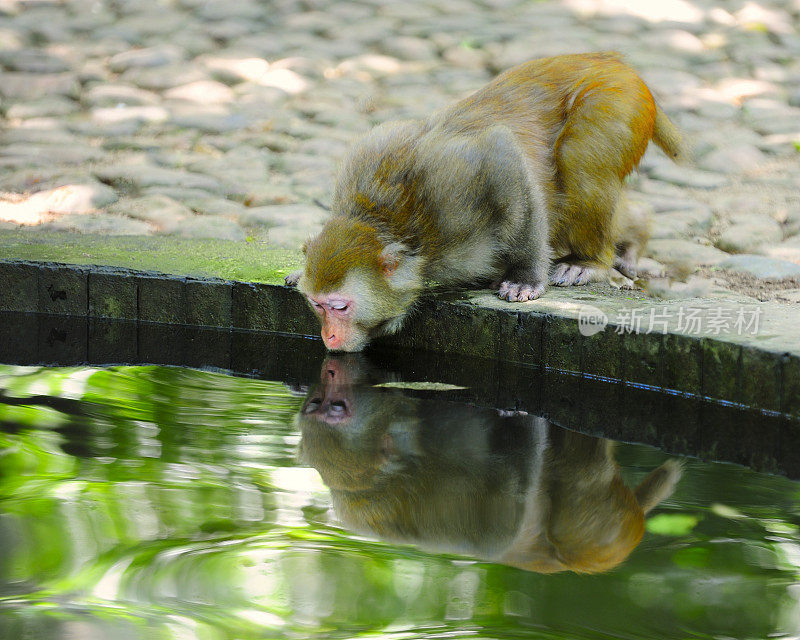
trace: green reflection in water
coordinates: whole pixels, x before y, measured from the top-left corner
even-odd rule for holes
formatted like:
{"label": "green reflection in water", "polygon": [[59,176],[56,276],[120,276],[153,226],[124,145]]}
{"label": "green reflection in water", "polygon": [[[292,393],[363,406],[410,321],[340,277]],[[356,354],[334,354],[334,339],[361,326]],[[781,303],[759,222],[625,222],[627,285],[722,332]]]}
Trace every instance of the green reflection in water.
{"label": "green reflection in water", "polygon": [[[349,532],[338,525],[328,491],[315,470],[297,465],[299,434],[292,422],[304,402],[282,384],[177,368],[143,367],[45,369],[0,366],[0,638],[202,638],[764,638],[796,635],[800,630],[800,564],[798,483],[729,465],[688,462],[676,492],[652,512],[642,542],[621,565],[603,575],[539,574],[464,556],[434,553]],[[616,454],[625,483],[633,487],[667,458],[651,448],[620,444]]]}

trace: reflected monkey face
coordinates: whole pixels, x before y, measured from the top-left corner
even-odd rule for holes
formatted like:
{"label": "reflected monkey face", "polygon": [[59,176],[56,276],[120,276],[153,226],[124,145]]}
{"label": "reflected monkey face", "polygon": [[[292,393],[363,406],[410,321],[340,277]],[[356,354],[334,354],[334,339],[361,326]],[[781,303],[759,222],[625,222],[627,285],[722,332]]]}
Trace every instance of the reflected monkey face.
{"label": "reflected monkey face", "polygon": [[354,407],[351,394],[352,386],[352,370],[344,363],[337,358],[327,357],[322,366],[320,376],[320,383],[311,387],[308,397],[301,410],[301,416],[311,418],[332,425],[346,425],[352,420]]}

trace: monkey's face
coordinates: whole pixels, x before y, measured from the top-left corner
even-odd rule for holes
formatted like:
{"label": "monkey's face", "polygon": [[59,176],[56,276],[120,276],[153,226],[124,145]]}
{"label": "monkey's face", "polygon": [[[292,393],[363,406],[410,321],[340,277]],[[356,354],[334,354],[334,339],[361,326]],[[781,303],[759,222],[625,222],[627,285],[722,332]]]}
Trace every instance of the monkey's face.
{"label": "monkey's face", "polygon": [[369,339],[369,327],[363,325],[360,321],[360,312],[364,301],[352,291],[343,288],[336,291],[325,293],[307,294],[307,300],[321,322],[321,336],[326,347],[333,351],[360,351],[365,347]]}
{"label": "monkey's face", "polygon": [[299,285],[321,323],[321,336],[327,348],[333,351],[361,351],[375,337],[396,332],[402,324],[405,316],[417,297],[417,290],[395,288],[389,276],[380,271],[373,272],[366,269],[355,269],[347,274],[339,286],[333,290],[321,292],[309,290],[308,280],[304,275]]}
{"label": "monkey's face", "polygon": [[379,238],[376,229],[358,221],[340,216],[334,216],[315,238],[308,241],[304,247],[306,262],[304,271],[297,285],[321,321],[323,341],[329,349],[337,351],[361,351],[372,338],[398,329],[407,311],[423,288],[422,260],[400,243],[386,243]]}

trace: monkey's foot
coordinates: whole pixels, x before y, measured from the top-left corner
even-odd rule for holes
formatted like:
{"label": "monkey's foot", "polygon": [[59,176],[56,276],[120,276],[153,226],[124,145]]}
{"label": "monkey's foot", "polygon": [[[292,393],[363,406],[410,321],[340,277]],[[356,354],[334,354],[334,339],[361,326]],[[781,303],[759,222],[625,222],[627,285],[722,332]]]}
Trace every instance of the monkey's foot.
{"label": "monkey's foot", "polygon": [[635,280],[637,277],[638,272],[636,262],[625,257],[621,256],[615,256],[613,267],[622,274],[630,279]]}
{"label": "monkey's foot", "polygon": [[522,302],[536,299],[542,295],[546,288],[546,284],[540,284],[518,283],[509,281],[505,281],[501,283],[498,293],[499,298],[512,302]]}
{"label": "monkey's foot", "polygon": [[568,263],[561,263],[556,266],[550,278],[550,283],[556,286],[561,286],[582,285],[591,282],[604,279],[601,274],[605,270],[594,267],[577,265],[572,265]]}
{"label": "monkey's foot", "polygon": [[617,270],[616,268],[608,269],[608,282],[612,287],[620,289],[632,289],[636,288],[633,280]]}
{"label": "monkey's foot", "polygon": [[289,286],[295,286],[298,284],[299,280],[302,275],[303,271],[299,270],[291,273],[284,278],[285,284]]}

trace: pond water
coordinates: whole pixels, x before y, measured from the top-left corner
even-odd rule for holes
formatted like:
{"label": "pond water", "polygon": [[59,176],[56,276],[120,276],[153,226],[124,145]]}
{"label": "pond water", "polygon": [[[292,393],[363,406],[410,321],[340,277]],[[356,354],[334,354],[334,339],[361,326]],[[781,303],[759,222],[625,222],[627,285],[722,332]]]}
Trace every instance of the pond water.
{"label": "pond water", "polygon": [[469,401],[452,384],[416,385],[359,357],[321,358],[315,365],[319,379],[302,385],[166,366],[64,367],[0,366],[0,639],[47,639],[410,638],[648,638],[744,638],[797,637],[800,629],[800,484],[728,463],[707,463],[667,454],[649,446],[617,443],[567,430],[525,411],[501,411]]}

